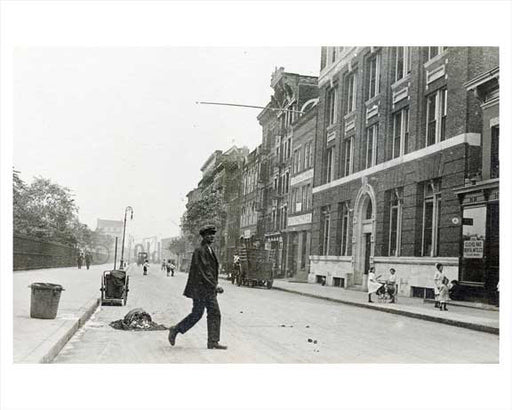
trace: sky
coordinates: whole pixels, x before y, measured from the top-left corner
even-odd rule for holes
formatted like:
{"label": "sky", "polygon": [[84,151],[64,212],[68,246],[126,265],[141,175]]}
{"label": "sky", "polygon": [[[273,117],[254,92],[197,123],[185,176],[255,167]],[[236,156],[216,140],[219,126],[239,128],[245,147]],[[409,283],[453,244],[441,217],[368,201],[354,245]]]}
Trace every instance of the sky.
{"label": "sky", "polygon": [[196,187],[201,177],[200,168],[214,150],[228,150],[233,145],[254,149],[261,141],[261,128],[256,118],[261,110],[223,106],[197,105],[197,101],[223,102],[265,106],[272,95],[270,80],[274,68],[283,66],[288,71],[308,75],[318,75],[320,60],[320,47],[86,47],[21,47],[14,51],[14,165],[26,183],[36,176],[42,176],[71,189],[79,207],[79,219],[95,230],[97,218],[122,220],[126,206],[134,208],[134,220],[127,222],[127,234],[132,234],[136,240],[155,235],[160,238],[179,235],[180,219],[185,209],[187,193]]}

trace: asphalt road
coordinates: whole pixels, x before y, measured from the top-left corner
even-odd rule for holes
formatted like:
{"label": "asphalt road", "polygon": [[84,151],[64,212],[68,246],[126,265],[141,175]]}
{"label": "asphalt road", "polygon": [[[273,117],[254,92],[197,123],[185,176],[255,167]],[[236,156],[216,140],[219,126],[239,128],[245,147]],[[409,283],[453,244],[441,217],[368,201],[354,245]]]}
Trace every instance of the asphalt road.
{"label": "asphalt road", "polygon": [[188,275],[179,272],[173,277],[166,277],[158,265],[152,265],[148,276],[143,276],[140,268],[130,270],[130,289],[127,306],[102,306],[89,321],[68,343],[53,363],[320,363],[498,363],[499,338],[495,335],[375,311],[263,288],[238,287],[228,282],[221,283],[225,290],[218,298],[222,313],[221,343],[229,345],[227,351],[207,350],[206,345],[206,314],[200,322],[185,335],[178,335],[176,345],[172,348],[167,341],[167,331],[125,331],[112,329],[108,323],[122,318],[131,309],[139,307],[151,314],[154,322],[168,326],[176,323],[190,312],[192,302],[181,295]]}

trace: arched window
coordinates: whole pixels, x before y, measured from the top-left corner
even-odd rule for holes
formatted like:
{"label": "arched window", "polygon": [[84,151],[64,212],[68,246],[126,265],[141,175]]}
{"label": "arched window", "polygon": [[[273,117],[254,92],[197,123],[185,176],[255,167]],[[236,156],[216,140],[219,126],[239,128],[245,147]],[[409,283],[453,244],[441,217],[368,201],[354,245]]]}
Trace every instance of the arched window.
{"label": "arched window", "polygon": [[372,212],[373,214],[372,203],[371,199],[368,195],[367,200],[365,218],[367,220],[372,219]]}

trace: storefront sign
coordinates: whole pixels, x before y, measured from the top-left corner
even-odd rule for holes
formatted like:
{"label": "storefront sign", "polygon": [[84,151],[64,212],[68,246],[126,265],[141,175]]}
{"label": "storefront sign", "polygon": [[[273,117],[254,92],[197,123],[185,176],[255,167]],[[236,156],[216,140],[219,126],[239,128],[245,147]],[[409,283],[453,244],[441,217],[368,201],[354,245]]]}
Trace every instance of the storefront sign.
{"label": "storefront sign", "polygon": [[484,241],[482,240],[466,240],[468,241],[464,241],[464,246],[463,257],[467,259],[472,258],[483,258],[483,253]]}
{"label": "storefront sign", "polygon": [[251,236],[251,230],[249,229],[245,230],[244,231],[244,237],[245,239],[249,239]]}

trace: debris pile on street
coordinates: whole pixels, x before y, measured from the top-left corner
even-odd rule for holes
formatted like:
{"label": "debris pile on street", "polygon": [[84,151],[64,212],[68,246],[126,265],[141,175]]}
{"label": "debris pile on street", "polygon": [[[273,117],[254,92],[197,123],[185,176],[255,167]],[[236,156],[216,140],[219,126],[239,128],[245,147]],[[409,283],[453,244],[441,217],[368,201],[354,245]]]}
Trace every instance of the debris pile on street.
{"label": "debris pile on street", "polygon": [[110,326],[115,329],[122,330],[167,330],[168,328],[162,325],[156,323],[152,321],[150,314],[145,311],[141,308],[136,308],[131,310],[125,315],[124,319],[117,320],[110,323]]}

